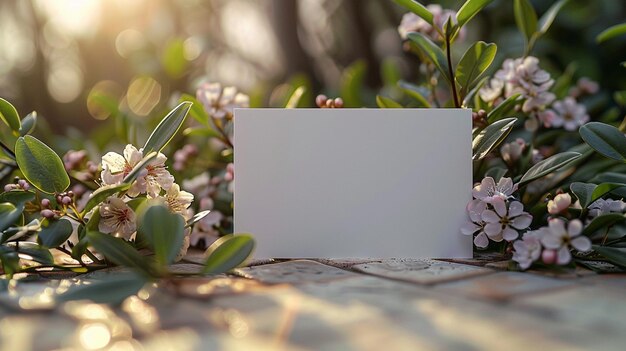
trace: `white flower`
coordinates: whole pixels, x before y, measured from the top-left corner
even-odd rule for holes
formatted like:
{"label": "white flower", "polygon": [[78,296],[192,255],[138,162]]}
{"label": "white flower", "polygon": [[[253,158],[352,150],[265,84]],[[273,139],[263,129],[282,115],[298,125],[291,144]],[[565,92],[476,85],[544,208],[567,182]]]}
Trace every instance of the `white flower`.
{"label": "white flower", "polygon": [[554,199],[550,200],[547,205],[547,210],[549,214],[555,215],[560,213],[568,209],[571,204],[572,200],[570,195],[566,193],[562,193],[564,194],[559,194],[554,197]]}
{"label": "white flower", "polygon": [[234,108],[240,107],[242,108],[249,107],[249,98],[246,94],[239,93],[235,87],[226,87],[222,89],[221,83],[205,83],[196,91],[197,98],[204,106],[206,112],[214,118],[220,119],[233,117],[232,116]]}
{"label": "white flower", "polygon": [[514,142],[504,144],[500,149],[501,154],[504,161],[511,164],[517,161],[521,156],[526,147],[526,143],[522,138],[517,138]]}
{"label": "white flower", "polygon": [[579,235],[582,233],[583,225],[581,221],[577,219],[571,220],[568,224],[566,229],[564,221],[558,218],[549,220],[548,226],[548,230],[545,235],[541,238],[541,242],[546,249],[557,250],[557,254],[556,263],[560,265],[564,265],[570,262],[571,258],[570,248],[573,248],[579,251],[584,252],[591,249],[591,242],[589,238]]}
{"label": "white flower", "polygon": [[[425,35],[434,41],[443,41],[443,39],[436,29],[420,17],[410,11],[404,15],[398,28],[398,32],[403,40],[407,38],[408,33],[413,32],[418,32]],[[435,4],[431,4],[426,7],[433,15],[433,24],[443,32],[443,28],[447,20],[452,16],[453,23],[457,23],[456,18],[456,12],[448,9],[444,9],[439,5]],[[457,40],[462,41],[465,36],[465,30],[463,27],[458,35]]]}
{"label": "white flower", "polygon": [[481,183],[473,188],[472,194],[474,198],[479,199],[485,202],[490,203],[495,199],[499,198],[505,200],[509,198],[517,189],[517,184],[514,185],[511,178],[502,177],[499,181],[497,185],[492,177],[485,177],[481,182]]}
{"label": "white flower", "polygon": [[595,217],[606,214],[611,213],[623,213],[626,209],[626,202],[621,200],[603,199],[598,199],[592,203],[589,207],[589,214],[591,217]]}
{"label": "white flower", "polygon": [[532,216],[523,211],[523,204],[517,201],[511,202],[507,211],[506,201],[501,198],[495,198],[491,203],[494,210],[486,210],[482,213],[481,218],[486,224],[484,230],[487,236],[494,241],[500,241],[503,239],[509,241],[515,240],[519,235],[518,230],[523,230],[529,227],[532,221]]}
{"label": "white flower", "polygon": [[514,251],[512,259],[517,262],[522,270],[528,269],[534,261],[536,261],[540,258],[542,249],[541,242],[541,237],[546,233],[542,230],[538,230],[536,231],[531,231],[524,234],[522,240],[515,241],[513,244]]}
{"label": "white flower", "polygon": [[522,106],[523,112],[537,111],[541,111],[555,99],[555,95],[548,91],[555,82],[546,71],[539,68],[539,59],[529,56],[524,58],[510,59],[505,60],[501,69],[497,71],[489,85],[482,87],[479,92],[482,99],[487,102],[493,102],[502,94],[506,98],[518,93],[522,95],[525,100]]}
{"label": "white flower", "polygon": [[214,187],[210,183],[211,178],[209,172],[204,172],[190,179],[183,180],[182,184],[182,188],[194,194],[199,198],[203,198],[207,197],[214,191]]}
{"label": "white flower", "polygon": [[205,248],[210,246],[213,242],[219,238],[219,231],[214,228],[214,226],[220,223],[223,218],[223,214],[218,211],[211,211],[208,215],[203,218],[193,226],[193,230],[190,238],[192,246],[198,246],[201,242]]}
{"label": "white flower", "polygon": [[108,197],[99,207],[100,220],[99,223],[98,228],[100,232],[115,235],[113,236],[129,239],[136,230],[136,217],[134,212],[122,199],[115,197]]}
{"label": "white flower", "polygon": [[475,246],[482,248],[486,248],[489,243],[489,239],[484,231],[484,227],[486,223],[482,219],[482,214],[487,208],[487,204],[480,200],[476,199],[469,202],[466,208],[470,221],[466,222],[461,228],[461,233],[465,235],[473,235],[477,233],[476,237],[474,238],[474,242]]}
{"label": "white flower", "polygon": [[[140,174],[127,193],[128,196],[135,197],[143,193],[147,193],[149,197],[157,197],[162,189],[168,190],[172,186],[174,179],[165,166],[166,157],[160,152],[146,167]],[[120,184],[123,180],[143,158],[143,153],[142,149],[138,150],[132,145],[128,144],[124,149],[123,156],[114,152],[109,152],[102,157],[102,168],[101,179],[103,185]]]}
{"label": "white flower", "polygon": [[193,201],[194,197],[191,193],[180,190],[179,184],[173,184],[167,191],[165,196],[166,202],[169,208],[172,212],[177,213],[183,215],[184,218],[188,215],[187,210]]}
{"label": "white flower", "polygon": [[589,116],[584,105],[578,104],[574,98],[570,97],[566,97],[563,101],[555,101],[552,107],[556,114],[556,118],[553,119],[551,123],[552,127],[562,127],[566,130],[570,131],[574,131],[578,129],[578,127],[589,121]]}

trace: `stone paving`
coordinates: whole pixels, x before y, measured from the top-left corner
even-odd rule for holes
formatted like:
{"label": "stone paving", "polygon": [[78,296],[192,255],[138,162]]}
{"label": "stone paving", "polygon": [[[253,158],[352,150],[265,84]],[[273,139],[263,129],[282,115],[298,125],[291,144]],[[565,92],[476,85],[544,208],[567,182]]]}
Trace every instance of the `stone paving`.
{"label": "stone paving", "polygon": [[[503,270],[496,257],[482,257],[471,260],[422,260],[416,259],[360,260],[338,259],[258,261],[229,275],[176,278],[143,288],[139,293],[114,306],[83,302],[54,303],[54,293],[75,285],[128,273],[118,268],[65,279],[31,278],[23,279],[0,295],[0,350],[275,350],[626,350],[626,273],[600,275],[582,268],[557,274],[537,271],[523,273]],[[191,255],[186,261],[172,268],[179,274],[198,272],[198,257]]]}

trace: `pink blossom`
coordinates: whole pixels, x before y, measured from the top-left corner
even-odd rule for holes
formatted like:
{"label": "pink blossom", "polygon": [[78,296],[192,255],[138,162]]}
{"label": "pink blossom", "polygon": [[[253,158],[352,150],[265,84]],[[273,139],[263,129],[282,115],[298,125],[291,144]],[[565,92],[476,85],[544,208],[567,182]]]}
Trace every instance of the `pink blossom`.
{"label": "pink blossom", "polygon": [[461,228],[462,234],[467,235],[472,235],[476,234],[474,241],[475,246],[482,248],[486,248],[489,243],[489,239],[484,231],[484,227],[486,223],[482,219],[482,214],[487,208],[487,204],[480,200],[476,199],[469,202],[466,208],[470,221],[466,222]]}
{"label": "pink blossom", "polygon": [[508,199],[517,189],[517,185],[513,183],[511,178],[502,177],[497,184],[492,177],[485,177],[481,182],[481,183],[473,188],[472,194],[474,198],[479,199],[487,203],[491,203],[498,198],[504,200]]}
{"label": "pink blossom", "polygon": [[551,123],[552,127],[562,127],[566,130],[571,131],[576,131],[578,127],[588,122],[590,119],[585,106],[577,103],[575,99],[571,97],[567,97],[563,100],[554,102],[552,107],[556,114],[556,118],[553,119]]}
{"label": "pink blossom", "polygon": [[[417,15],[411,12],[404,15],[398,28],[398,32],[403,40],[407,38],[408,33],[413,32],[418,32],[425,35],[434,41],[443,41],[443,39],[435,27],[434,27]],[[431,4],[426,7],[433,15],[433,24],[442,32],[446,22],[451,16],[453,23],[456,23],[456,12],[448,9],[443,9],[439,4]],[[465,36],[465,29],[462,28],[457,38],[461,42]]]}
{"label": "pink blossom", "polygon": [[532,264],[540,258],[542,248],[540,240],[544,233],[540,230],[525,233],[522,240],[515,241],[513,245],[514,251],[512,259],[517,262],[522,270],[528,269]]}
{"label": "pink blossom", "polygon": [[556,263],[560,265],[564,265],[570,262],[571,258],[570,248],[583,252],[587,251],[591,249],[591,241],[585,236],[581,236],[583,225],[581,221],[577,219],[572,220],[568,223],[566,229],[565,222],[559,218],[553,218],[548,223],[548,230],[541,240],[543,246],[547,249],[556,250]]}
{"label": "pink blossom", "polygon": [[505,201],[501,198],[495,198],[491,203],[493,210],[486,210],[482,213],[481,218],[486,224],[484,230],[487,236],[494,241],[500,241],[503,239],[509,241],[515,240],[519,235],[518,230],[523,230],[528,228],[532,221],[532,216],[523,211],[523,203],[516,201],[511,202],[508,207]]}

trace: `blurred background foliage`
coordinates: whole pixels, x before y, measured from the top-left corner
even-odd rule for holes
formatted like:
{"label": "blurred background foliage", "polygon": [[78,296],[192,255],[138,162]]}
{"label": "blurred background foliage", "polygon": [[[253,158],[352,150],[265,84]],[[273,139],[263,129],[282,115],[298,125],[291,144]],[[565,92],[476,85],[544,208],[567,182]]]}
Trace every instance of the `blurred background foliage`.
{"label": "blurred background foliage", "polygon": [[[251,106],[283,106],[296,87],[304,85],[308,89],[299,103],[300,107],[314,106],[314,96],[319,93],[343,97],[347,106],[376,106],[376,93],[401,99],[403,92],[396,87],[399,80],[419,81],[419,64],[414,56],[405,52],[397,31],[404,9],[389,0],[15,0],[2,0],[0,8],[0,95],[14,103],[23,116],[35,109],[40,116],[37,134],[60,150],[86,148],[94,153],[110,146],[110,140],[119,140],[118,146],[134,139],[145,140],[145,134],[174,103],[183,91],[192,94],[200,83],[210,81],[236,86],[251,97]],[[626,2],[611,0],[572,0],[561,12],[547,35],[540,39],[533,53],[542,59],[542,64],[555,78],[571,75],[574,80],[584,76],[599,82],[602,91],[588,105],[591,114],[611,112],[616,118],[625,112],[612,98],[612,92],[626,89],[626,69],[619,64],[625,60],[626,36],[598,45],[594,37],[604,29],[626,20]],[[523,39],[515,25],[512,0],[495,0],[469,25],[468,38],[454,48],[459,56],[475,39],[498,43],[498,54],[491,70],[497,69],[505,58],[520,57],[523,53]],[[457,10],[462,1],[422,1]],[[533,0],[533,5],[540,15],[555,1]],[[68,138],[52,139],[54,134],[63,134]]]}

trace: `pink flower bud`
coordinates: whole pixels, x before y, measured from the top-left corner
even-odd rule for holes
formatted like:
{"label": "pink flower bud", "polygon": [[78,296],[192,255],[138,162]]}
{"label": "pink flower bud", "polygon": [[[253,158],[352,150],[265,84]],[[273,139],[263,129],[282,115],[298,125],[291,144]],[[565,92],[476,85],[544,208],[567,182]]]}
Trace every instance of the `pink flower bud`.
{"label": "pink flower bud", "polygon": [[6,192],[10,191],[14,189],[14,184],[7,184],[6,186],[5,184],[4,191]]}
{"label": "pink flower bud", "polygon": [[326,105],[326,101],[328,100],[327,96],[321,94],[317,96],[315,100],[317,106],[319,107],[323,107]]}
{"label": "pink flower bud", "polygon": [[549,214],[555,215],[560,213],[568,209],[571,204],[571,196],[566,193],[556,195],[553,199],[548,202],[547,209]]}
{"label": "pink flower bud", "polygon": [[48,209],[45,209],[40,212],[40,214],[45,218],[46,218],[50,219],[54,217],[54,212],[52,210]]}
{"label": "pink flower bud", "polygon": [[557,254],[555,250],[549,250],[547,249],[542,252],[542,261],[546,264],[555,264],[557,259]]}
{"label": "pink flower bud", "polygon": [[49,199],[45,198],[41,200],[41,206],[44,208],[49,208],[50,204],[51,204]]}
{"label": "pink flower bud", "polygon": [[62,202],[64,205],[68,205],[72,203],[72,199],[68,196],[63,196],[62,201]]}
{"label": "pink flower bud", "polygon": [[342,108],[344,106],[344,102],[342,98],[339,97],[334,99],[334,106],[337,108]]}

